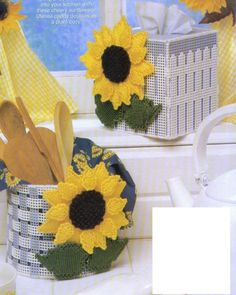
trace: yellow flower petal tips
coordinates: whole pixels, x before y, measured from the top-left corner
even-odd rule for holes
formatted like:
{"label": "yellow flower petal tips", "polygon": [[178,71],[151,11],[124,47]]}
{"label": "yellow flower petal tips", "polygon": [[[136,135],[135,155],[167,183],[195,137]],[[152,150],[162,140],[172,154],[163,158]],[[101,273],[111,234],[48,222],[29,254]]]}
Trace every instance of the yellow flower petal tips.
{"label": "yellow flower petal tips", "polygon": [[44,198],[51,206],[47,212],[45,222],[38,228],[39,232],[46,233],[51,233],[55,234],[54,243],[58,245],[68,242],[74,242],[80,244],[87,253],[93,254],[95,246],[104,250],[107,248],[106,242],[106,238],[117,239],[118,231],[122,226],[128,225],[128,222],[123,211],[128,199],[121,198],[121,194],[126,184],[118,175],[109,175],[104,163],[103,161],[94,168],[87,168],[80,176],[74,172],[72,167],[69,167],[65,183],[59,183],[57,190],[47,191],[44,194]]}
{"label": "yellow flower petal tips", "polygon": [[214,12],[220,12],[221,8],[227,6],[226,0],[181,0],[179,1],[185,3],[188,7],[194,10],[199,10],[203,12],[213,13]]}
{"label": "yellow flower petal tips", "polygon": [[20,15],[19,13],[22,8],[22,5],[20,1],[16,3],[12,3],[11,1],[6,0],[4,1],[0,1],[0,34],[5,31],[6,32],[7,32],[12,29],[15,30],[20,30],[20,26],[18,25],[18,21],[23,19],[27,17],[23,15]]}
{"label": "yellow flower petal tips", "polygon": [[153,65],[146,61],[145,57],[147,53],[145,46],[147,39],[147,33],[142,32],[136,34],[132,34],[132,29],[128,24],[125,17],[122,17],[119,23],[112,30],[105,26],[102,27],[100,31],[94,31],[95,42],[88,42],[88,50],[80,59],[88,69],[86,77],[95,80],[93,90],[93,95],[101,95],[101,102],[110,101],[116,111],[123,103],[126,105],[130,105],[131,101],[131,96],[135,94],[138,95],[141,101],[144,97],[144,78],[154,72],[154,68]]}

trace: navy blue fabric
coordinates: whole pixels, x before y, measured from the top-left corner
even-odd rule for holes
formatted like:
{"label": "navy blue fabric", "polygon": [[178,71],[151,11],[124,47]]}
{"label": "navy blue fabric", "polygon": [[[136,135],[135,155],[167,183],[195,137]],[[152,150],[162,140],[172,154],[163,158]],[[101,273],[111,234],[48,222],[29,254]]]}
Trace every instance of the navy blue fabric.
{"label": "navy blue fabric", "polygon": [[[81,138],[75,138],[74,145],[73,155],[81,155],[86,158],[87,164],[92,168],[94,167],[102,161],[105,163],[108,170],[111,174],[116,174],[121,176],[121,177],[127,184],[121,196],[124,198],[127,198],[128,201],[124,210],[124,211],[128,212],[133,211],[135,205],[136,199],[136,192],[135,185],[129,173],[117,155],[110,151],[110,154],[104,149],[98,146],[89,139]],[[6,181],[6,174],[8,171],[4,162],[0,160],[0,191],[4,190],[8,188]],[[78,168],[77,162],[73,158],[72,164],[73,168],[76,173],[80,174],[82,172]],[[97,149],[100,153],[94,153],[93,149]],[[19,184],[28,184],[24,181],[20,181]]]}
{"label": "navy blue fabric", "polygon": [[[135,205],[136,199],[136,191],[135,184],[129,173],[126,169],[124,165],[116,154],[113,153],[112,156],[106,159],[103,159],[104,154],[106,151],[105,149],[101,149],[104,151],[99,156],[95,157],[93,155],[92,149],[95,145],[91,140],[82,138],[76,138],[75,141],[73,155],[83,152],[87,155],[88,163],[90,167],[94,167],[102,161],[105,163],[108,170],[111,174],[116,174],[121,176],[121,177],[127,184],[121,196],[124,198],[127,198],[128,201],[124,210],[125,212],[133,211]],[[72,160],[72,165],[75,171],[79,174],[76,163]]]}

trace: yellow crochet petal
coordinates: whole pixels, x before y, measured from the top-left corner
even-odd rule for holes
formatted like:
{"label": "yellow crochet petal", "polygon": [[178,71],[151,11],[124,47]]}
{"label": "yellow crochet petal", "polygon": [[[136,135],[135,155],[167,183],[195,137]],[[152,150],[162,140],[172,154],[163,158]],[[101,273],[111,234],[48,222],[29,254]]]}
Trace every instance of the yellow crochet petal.
{"label": "yellow crochet petal", "polygon": [[130,75],[129,73],[129,78],[131,83],[139,86],[144,86],[145,83],[144,76],[135,70],[136,69],[131,68]]}
{"label": "yellow crochet petal", "polygon": [[105,236],[114,240],[118,239],[117,238],[117,227],[111,218],[105,218],[104,220],[99,227],[99,230],[101,234]]}
{"label": "yellow crochet petal", "polygon": [[93,33],[94,37],[96,41],[99,45],[103,45],[103,42],[102,33],[99,31],[94,30]]}
{"label": "yellow crochet petal", "polygon": [[80,244],[80,240],[81,230],[77,229],[74,229],[74,233],[72,237],[70,238],[70,242],[74,242],[75,243]]}
{"label": "yellow crochet petal", "polygon": [[109,101],[112,96],[114,92],[114,88],[113,83],[106,79],[104,75],[102,75],[102,77],[94,82],[93,93],[94,96],[100,93],[102,102]]}
{"label": "yellow crochet petal", "polygon": [[124,48],[127,49],[129,49],[131,47],[132,43],[132,30],[130,26],[128,24],[125,18],[122,19],[123,25],[123,31],[119,38],[119,45]]}
{"label": "yellow crochet petal", "polygon": [[19,1],[15,3],[11,3],[11,5],[9,5],[9,9],[8,7],[10,14],[17,14],[22,8],[22,3],[23,2]]}
{"label": "yellow crochet petal", "polygon": [[117,229],[119,229],[123,226],[127,226],[129,223],[128,219],[126,217],[124,212],[122,212],[116,215],[112,216],[112,219]]}
{"label": "yellow crochet petal", "polygon": [[84,64],[87,68],[91,68],[92,67],[94,62],[95,62],[95,60],[91,55],[88,50],[84,55],[80,56],[80,58],[79,58],[81,62],[85,63]]}
{"label": "yellow crochet petal", "polygon": [[144,61],[139,64],[135,65],[133,65],[133,69],[141,74],[143,74],[143,76],[147,76],[153,74],[154,72],[154,66],[150,63],[144,60]]}
{"label": "yellow crochet petal", "polygon": [[140,32],[136,33],[134,36],[133,34],[132,47],[136,48],[137,47],[144,47],[147,41],[148,33],[144,32]]}
{"label": "yellow crochet petal", "polygon": [[110,47],[112,45],[113,41],[111,30],[108,27],[104,26],[103,26],[101,30],[102,39],[104,47]]}
{"label": "yellow crochet petal", "polygon": [[43,198],[52,206],[54,206],[59,204],[63,201],[62,200],[58,192],[58,190],[51,190],[49,191],[45,191],[43,194]]}
{"label": "yellow crochet petal", "polygon": [[110,176],[102,182],[101,187],[101,192],[102,194],[105,198],[114,197],[114,196],[118,182],[120,181],[120,176],[116,175],[111,175],[113,176]]}
{"label": "yellow crochet petal", "polygon": [[132,43],[132,29],[127,22],[126,18],[123,16],[119,22],[114,26],[113,31],[113,37],[114,45],[123,47],[123,48],[127,49],[131,47]]}
{"label": "yellow crochet petal", "polygon": [[103,72],[101,63],[101,61],[97,61],[97,60],[92,62],[91,67],[90,65],[86,74],[86,77],[92,79],[96,79],[101,77],[103,73]]}
{"label": "yellow crochet petal", "polygon": [[95,235],[93,231],[89,230],[85,231],[83,231],[80,236],[80,240],[82,247],[87,253],[92,254],[93,254],[93,252],[95,244]]}
{"label": "yellow crochet petal", "polygon": [[101,61],[99,60],[94,59],[92,55],[91,55],[88,50],[84,55],[80,56],[80,61],[83,62],[88,69],[86,76],[87,78],[96,79],[100,77],[101,77],[102,73],[102,68]]}
{"label": "yellow crochet petal", "polygon": [[125,83],[121,83],[118,85],[118,89],[119,95],[121,97],[121,101],[125,104],[130,106],[131,100],[130,83],[124,82]]}
{"label": "yellow crochet petal", "polygon": [[188,7],[193,9],[194,10],[200,10],[205,13],[207,10],[209,13],[216,12],[220,12],[221,8],[222,7],[226,7],[227,5],[226,0],[180,0],[180,1],[185,3]]}
{"label": "yellow crochet petal", "polygon": [[55,237],[54,243],[57,244],[63,244],[67,242],[67,241],[71,239],[71,238],[74,234],[74,227],[71,223],[67,222],[68,223],[64,223],[59,226],[57,233]]}
{"label": "yellow crochet petal", "polygon": [[82,178],[82,182],[83,188],[87,190],[87,191],[91,190],[94,190],[96,187],[97,186],[97,182],[96,175],[95,175],[93,170],[92,169],[88,169],[83,173]]}
{"label": "yellow crochet petal", "polygon": [[19,10],[20,11],[22,7],[20,1],[16,3],[9,2],[7,5],[8,5],[8,12],[6,18],[0,20],[1,24],[1,27],[0,32],[5,31],[5,32],[9,32],[12,29],[16,30],[20,30],[20,25],[19,27],[18,21],[22,20],[23,19],[27,17],[19,14]]}
{"label": "yellow crochet petal", "polygon": [[87,42],[87,45],[89,49],[89,54],[95,59],[100,60],[104,52],[104,46],[101,45],[96,43],[91,42]]}
{"label": "yellow crochet petal", "polygon": [[120,38],[125,29],[125,23],[126,21],[124,17],[122,17],[120,21],[114,26],[112,34],[113,34],[114,41],[114,45],[120,46]]}
{"label": "yellow crochet petal", "polygon": [[96,164],[95,170],[96,180],[97,178],[97,183],[96,190],[99,191],[101,190],[101,185],[102,181],[103,181],[109,177],[109,173],[108,170],[107,170],[104,162],[100,162],[97,166]]}
{"label": "yellow crochet petal", "polygon": [[46,233],[50,234],[50,233],[54,234],[58,232],[57,231],[60,225],[60,223],[53,220],[46,220],[42,225],[38,227],[38,232],[47,234]]}
{"label": "yellow crochet petal", "polygon": [[67,169],[66,177],[65,178],[65,182],[67,182],[75,185],[77,188],[78,193],[81,192],[83,187],[82,186],[82,176],[77,174],[78,173],[75,173],[72,166],[69,166]]}
{"label": "yellow crochet petal", "polygon": [[144,87],[142,86],[140,86],[132,84],[131,87],[131,94],[136,94],[139,98],[139,100],[143,100],[144,98]]}
{"label": "yellow crochet petal", "polygon": [[147,53],[147,48],[145,47],[141,47],[135,46],[137,47],[132,47],[132,48],[128,50],[128,52],[130,59],[133,64],[138,64],[144,60]]}
{"label": "yellow crochet petal", "polygon": [[69,208],[68,205],[64,204],[59,204],[52,207],[47,211],[46,216],[49,219],[61,222],[65,220],[68,216],[69,212]]}
{"label": "yellow crochet petal", "polygon": [[27,16],[25,15],[15,15],[15,19],[18,21],[22,20],[27,18]]}
{"label": "yellow crochet petal", "polygon": [[62,199],[68,202],[69,202],[79,193],[81,193],[81,191],[78,191],[78,189],[76,185],[69,183],[62,183],[62,182],[58,184],[58,187],[59,193]]}
{"label": "yellow crochet petal", "polygon": [[120,107],[122,103],[119,91],[119,87],[118,84],[116,85],[114,85],[114,93],[111,99],[112,104],[114,109],[116,110]]}
{"label": "yellow crochet petal", "polygon": [[94,243],[95,247],[98,247],[104,250],[108,249],[107,248],[106,239],[106,237],[105,237],[99,232],[98,231],[94,231],[95,238],[95,242]]}
{"label": "yellow crochet petal", "polygon": [[109,199],[106,203],[106,209],[108,213],[108,214],[112,215],[116,215],[123,211],[124,208],[127,203],[127,199],[119,198],[113,198]]}
{"label": "yellow crochet petal", "polygon": [[121,195],[121,194],[126,186],[126,182],[122,180],[118,182],[115,189],[115,194],[112,196],[116,197],[120,197]]}

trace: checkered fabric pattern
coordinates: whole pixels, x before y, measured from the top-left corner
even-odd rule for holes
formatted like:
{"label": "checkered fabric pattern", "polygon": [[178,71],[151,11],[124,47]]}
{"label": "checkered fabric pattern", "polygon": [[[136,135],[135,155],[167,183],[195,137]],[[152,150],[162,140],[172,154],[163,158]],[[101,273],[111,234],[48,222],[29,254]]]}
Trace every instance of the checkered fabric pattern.
{"label": "checkered fabric pattern", "polygon": [[[213,24],[213,28],[218,30],[219,46],[219,58],[218,71],[219,77],[220,101],[220,105],[222,106],[234,103],[236,103],[236,87],[235,89],[236,81],[236,26],[231,25],[233,24],[232,14],[219,22]],[[236,116],[233,116],[225,121],[231,122],[236,124]]]}
{"label": "checkered fabric pattern", "polygon": [[32,186],[22,185],[15,188],[10,191],[8,202],[8,231],[7,254],[7,261],[14,266],[21,275],[28,276],[34,278],[54,279],[54,275],[41,265],[34,255],[39,254],[43,255],[47,253],[48,250],[54,247],[53,240],[53,235],[38,233],[37,229],[39,225],[45,221],[45,214],[49,208],[42,196],[44,190],[51,189],[54,187],[40,186]]}
{"label": "checkered fabric pattern", "polygon": [[[54,237],[50,234],[42,234],[37,231],[38,226],[45,221],[45,214],[49,207],[47,203],[43,198],[43,191],[55,188],[54,186],[44,186],[24,185],[20,185],[10,191],[8,201],[8,229],[7,252],[7,260],[9,264],[13,265],[20,275],[21,275],[33,278],[46,279],[55,279],[54,275],[44,267],[43,267],[35,256],[36,254],[45,255],[47,254],[48,250],[54,248],[55,246],[53,242]],[[79,277],[85,277],[94,274],[85,270]]]}
{"label": "checkered fabric pattern", "polygon": [[[22,31],[11,30],[9,33],[2,33],[0,41],[0,73],[0,99],[6,99],[14,101],[16,96],[21,96],[23,99],[35,123],[52,120],[56,103],[61,100],[65,101],[69,107],[72,113],[77,111],[77,107],[74,101],[58,83],[30,48]],[[36,37],[40,40],[40,36]]]}

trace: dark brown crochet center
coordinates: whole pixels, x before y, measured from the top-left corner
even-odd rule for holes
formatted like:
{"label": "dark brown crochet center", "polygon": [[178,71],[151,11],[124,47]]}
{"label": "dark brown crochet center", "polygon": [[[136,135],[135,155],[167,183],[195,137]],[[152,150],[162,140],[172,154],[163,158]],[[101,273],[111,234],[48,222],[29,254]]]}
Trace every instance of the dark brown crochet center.
{"label": "dark brown crochet center", "polygon": [[105,77],[111,81],[111,82],[118,83],[125,81],[129,74],[130,73],[131,63],[129,56],[126,50],[123,48],[119,46],[112,45],[112,46],[106,48],[102,56],[102,64],[103,70]]}
{"label": "dark brown crochet center", "polygon": [[0,20],[5,20],[3,19],[7,18],[8,14],[8,3],[5,1],[0,1]]}
{"label": "dark brown crochet center", "polygon": [[100,224],[103,220],[103,219],[105,212],[105,202],[102,195],[98,192],[94,190],[90,191],[87,191],[83,192],[79,195],[78,195],[73,199],[71,204],[70,207],[69,215],[73,225],[77,228],[81,229],[82,230],[86,230],[93,229],[95,226]]}

